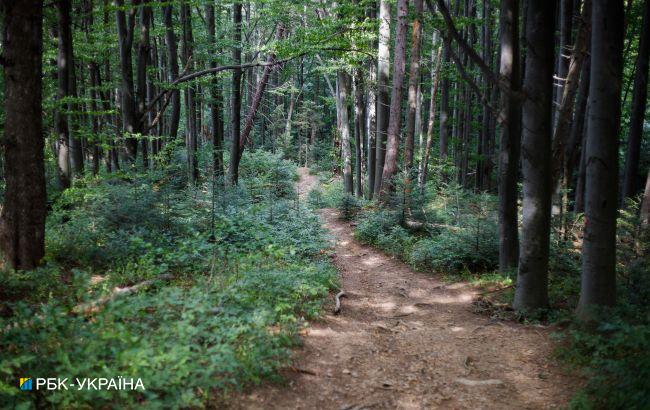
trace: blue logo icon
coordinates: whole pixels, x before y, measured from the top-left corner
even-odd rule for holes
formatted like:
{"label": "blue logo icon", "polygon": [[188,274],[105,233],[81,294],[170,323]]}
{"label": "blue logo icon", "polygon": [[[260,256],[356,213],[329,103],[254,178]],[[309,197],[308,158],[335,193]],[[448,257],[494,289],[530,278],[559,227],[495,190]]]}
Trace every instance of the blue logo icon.
{"label": "blue logo icon", "polygon": [[33,382],[31,378],[20,378],[20,390],[22,390],[27,391],[27,390],[31,391],[33,388]]}

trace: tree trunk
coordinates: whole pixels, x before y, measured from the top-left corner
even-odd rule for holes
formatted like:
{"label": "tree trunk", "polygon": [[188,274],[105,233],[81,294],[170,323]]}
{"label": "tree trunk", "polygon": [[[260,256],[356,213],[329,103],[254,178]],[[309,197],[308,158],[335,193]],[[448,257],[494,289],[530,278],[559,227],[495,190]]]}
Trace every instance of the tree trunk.
{"label": "tree trunk", "polygon": [[[501,272],[508,272],[517,266],[518,258],[518,223],[517,188],[521,131],[521,117],[520,104],[512,94],[501,92],[499,120],[501,124],[499,154],[499,179],[498,183],[499,211],[499,268]],[[519,0],[502,0],[500,14],[500,75],[508,82],[509,88],[513,91],[518,91],[520,87],[519,54]]]}
{"label": "tree trunk", "polygon": [[376,132],[376,156],[374,186],[374,197],[378,197],[382,184],[383,172],[385,159],[387,134],[389,122],[390,111],[389,94],[390,62],[390,14],[391,8],[389,0],[380,0],[380,13],[379,17],[380,21],[378,52],[377,79]]}
{"label": "tree trunk", "polygon": [[[241,97],[241,68],[235,68],[232,73],[231,120],[231,143],[230,154],[229,175],[230,183],[234,186],[238,184],[239,170],[240,131],[241,109],[242,100]],[[242,3],[236,1],[233,5],[233,45],[232,49],[233,63],[237,65],[241,64]]]}
{"label": "tree trunk", "polygon": [[348,96],[348,76],[345,72],[341,70],[337,72],[337,98],[339,101],[339,105],[341,108],[340,116],[341,122],[339,130],[341,141],[342,169],[343,173],[344,191],[347,194],[353,194],[353,181],[351,156],[350,131],[347,100]]}
{"label": "tree trunk", "polygon": [[413,0],[415,10],[411,42],[411,49],[407,103],[408,107],[406,118],[405,147],[405,169],[408,174],[410,180],[413,164],[414,141],[417,105],[417,92],[420,81],[420,52],[422,28],[421,21],[423,9],[423,0]]}
{"label": "tree trunk", "polygon": [[[179,77],[179,72],[177,50],[177,42],[173,27],[173,22],[172,18],[173,8],[171,5],[163,6],[163,16],[165,27],[165,39],[168,56],[168,82],[171,84]],[[171,140],[177,139],[180,119],[180,90],[174,89],[171,93],[171,115],[169,127],[169,136]]]}
{"label": "tree trunk", "polygon": [[[439,118],[440,129],[439,132],[439,151],[440,158],[443,162],[447,159],[448,155],[449,124],[449,93],[450,83],[447,77],[447,74],[443,74],[441,81],[440,113]],[[451,46],[448,39],[444,39],[442,63],[444,64],[448,63],[450,59],[450,48]]]}
{"label": "tree trunk", "polygon": [[356,189],[356,194],[359,198],[363,196],[363,180],[362,176],[363,152],[363,141],[365,134],[365,118],[364,87],[361,68],[356,68],[354,75],[354,104],[355,124],[354,128],[355,136],[355,167]]}
{"label": "tree trunk", "polygon": [[[211,132],[213,148],[212,156],[213,162],[213,171],[218,178],[223,177],[223,146],[224,128],[222,114],[222,97],[218,78],[215,74],[211,79],[210,88],[210,106]],[[210,45],[214,45],[216,41],[215,9],[212,0],[205,6],[205,11],[207,23],[208,41]],[[210,67],[216,69],[217,65],[215,57],[210,59]]]}
{"label": "tree trunk", "polygon": [[[567,76],[569,72],[570,65],[570,61],[575,53],[575,48],[572,53],[572,36],[574,12],[573,10],[574,0],[559,0],[559,24],[560,34],[557,77],[556,81],[557,85],[555,90],[556,94],[555,103],[557,110],[555,119],[558,121],[563,100],[565,92],[564,88],[568,85],[568,81]],[[589,8],[585,6],[585,9]]]}
{"label": "tree trunk", "polygon": [[[190,84],[185,90],[186,126],[186,140],[188,173],[190,184],[195,184],[199,177],[197,150],[198,146],[198,131],[196,107],[196,84]],[[194,46],[190,5],[185,1],[181,2],[180,14],[182,26],[181,48],[182,60],[185,67],[194,67]]]}
{"label": "tree trunk", "polygon": [[553,138],[552,154],[553,162],[552,170],[553,184],[554,192],[560,177],[562,173],[563,165],[568,159],[564,157],[567,141],[570,135],[576,94],[578,90],[579,82],[579,75],[584,61],[587,56],[589,49],[590,21],[591,15],[591,0],[585,0],[585,4],[575,44],[574,50],[571,56],[568,71],[565,72],[566,80],[562,89],[563,91],[559,99],[560,101],[556,116],[556,125]]}
{"label": "tree trunk", "polygon": [[388,131],[388,139],[386,147],[386,155],[382,178],[380,193],[380,200],[386,201],[389,195],[394,189],[394,183],[393,179],[397,172],[397,163],[399,147],[399,136],[401,129],[401,110],[403,90],[403,85],[405,74],[406,52],[406,43],[408,31],[408,0],[398,0],[397,7],[397,26],[394,52],[393,79],[391,95],[390,113]]}
{"label": "tree trunk", "polygon": [[642,227],[646,230],[650,224],[650,169],[647,174],[645,188],[642,201],[642,205],[640,214]]}
{"label": "tree trunk", "polygon": [[4,174],[6,186],[4,202],[0,215],[0,246],[7,265],[13,269],[28,270],[37,267],[44,255],[44,246],[46,207],[46,188],[44,158],[44,140],[42,120],[42,73],[43,3],[38,0],[2,2],[3,22],[3,52],[2,56],[4,87],[4,137],[2,141],[4,153]]}
{"label": "tree trunk", "polygon": [[526,57],[526,70],[523,89],[527,96],[523,105],[523,131],[521,153],[523,180],[523,223],[518,268],[517,283],[513,307],[517,310],[528,311],[548,307],[548,274],[551,208],[551,145],[552,137],[554,29],[555,15],[555,2],[530,1],[528,8],[526,42],[528,46]]}
{"label": "tree trunk", "polygon": [[122,118],[124,131],[127,133],[126,142],[127,160],[135,165],[137,155],[138,141],[132,135],[138,134],[141,130],[140,122],[137,113],[136,98],[134,90],[132,59],[132,50],[135,21],[135,13],[140,0],[132,0],[127,19],[123,0],[115,0],[116,12],[116,22],[118,33],[118,43],[120,63],[122,108]]}
{"label": "tree trunk", "polygon": [[650,0],[646,0],[645,2],[641,36],[639,42],[639,54],[637,58],[632,101],[631,110],[630,128],[628,138],[624,179],[622,193],[622,198],[630,198],[635,196],[637,192],[638,182],[639,161],[641,148],[641,142],[643,135],[643,130],[647,100],[648,77],[650,46]]}
{"label": "tree trunk", "polygon": [[[437,54],[432,52],[432,62],[432,67],[435,62],[435,68],[431,72],[432,81],[428,123],[426,144],[421,162],[419,177],[419,186],[420,192],[423,192],[427,178],[429,157],[433,141],[436,107],[436,98],[439,81],[442,52],[442,46],[438,46]],[[438,41],[437,36],[434,31],[433,43],[434,47]]]}
{"label": "tree trunk", "polygon": [[[144,120],[149,117],[143,117],[147,104],[147,68],[150,63],[149,59],[150,53],[150,40],[149,29],[151,24],[152,12],[150,6],[143,6],[140,11],[140,41],[138,47],[138,52],[136,61],[137,107],[137,115],[143,125],[143,130],[149,130],[149,126],[145,126]],[[143,168],[148,170],[148,138],[142,135],[141,146]]]}
{"label": "tree trunk", "polygon": [[593,3],[592,20],[591,75],[589,97],[590,102],[586,151],[585,210],[585,225],[582,252],[582,270],[581,293],[577,312],[580,319],[590,321],[596,318],[597,313],[593,306],[614,306],[616,298],[616,228],[618,179],[618,143],[621,114],[621,97],[624,11],[622,2],[617,0],[600,0]]}

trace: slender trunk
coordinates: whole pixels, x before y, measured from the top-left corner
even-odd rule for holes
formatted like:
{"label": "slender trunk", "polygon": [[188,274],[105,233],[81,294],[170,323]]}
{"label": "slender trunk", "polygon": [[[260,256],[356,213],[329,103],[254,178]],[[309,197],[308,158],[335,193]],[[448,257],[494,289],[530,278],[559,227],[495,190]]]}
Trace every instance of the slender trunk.
{"label": "slender trunk", "polygon": [[[521,118],[520,103],[511,94],[501,93],[499,120],[501,124],[501,129],[499,149],[499,179],[498,183],[499,211],[499,268],[501,272],[508,272],[517,266],[519,250],[518,241],[518,223],[517,188],[521,131]],[[518,91],[520,87],[519,24],[519,0],[503,0],[501,4],[500,17],[500,74],[508,83],[511,91]]]}
{"label": "slender trunk", "polygon": [[[168,56],[168,79],[169,83],[173,83],[179,76],[178,58],[177,51],[177,40],[174,32],[172,16],[173,12],[173,7],[170,5],[163,7],[163,18],[165,26],[165,39]],[[171,93],[171,115],[169,129],[169,136],[172,141],[177,138],[180,119],[180,90],[174,89]]]}
{"label": "slender trunk", "polygon": [[374,182],[374,197],[378,197],[382,184],[383,172],[385,159],[387,134],[390,113],[389,98],[390,58],[390,22],[391,18],[390,13],[391,6],[389,0],[380,0],[380,12],[379,17],[380,21],[378,51],[377,76],[376,133],[375,175]]}
{"label": "slender trunk", "polygon": [[[136,76],[137,90],[136,94],[137,100],[137,115],[143,123],[143,130],[149,130],[148,124],[145,125],[143,116],[147,105],[147,68],[149,64],[150,46],[150,39],[149,30],[152,14],[151,7],[146,6],[141,8],[140,13],[140,41],[138,47],[138,52],[136,62]],[[148,138],[142,136],[141,145],[143,169],[148,169]]]}
{"label": "slender trunk", "polygon": [[1,141],[4,153],[4,175],[6,186],[4,201],[0,215],[0,249],[8,266],[20,270],[29,270],[38,266],[44,255],[46,204],[46,186],[44,160],[44,140],[42,118],[42,73],[43,3],[39,0],[24,0],[12,2],[3,2],[1,6],[3,17],[3,56],[4,102],[4,137]]}
{"label": "slender trunk", "polygon": [[337,97],[341,109],[340,116],[341,122],[339,130],[341,141],[342,169],[343,173],[344,191],[347,194],[353,194],[353,180],[351,158],[350,129],[349,123],[347,99],[348,97],[348,75],[343,71],[337,71]]}
{"label": "slender trunk", "polygon": [[388,139],[386,147],[386,155],[380,191],[380,199],[384,201],[388,200],[388,196],[394,189],[394,183],[393,179],[397,172],[397,163],[399,147],[399,134],[401,130],[401,110],[403,90],[403,85],[405,74],[406,52],[406,43],[408,31],[408,0],[398,0],[397,7],[397,27],[394,51],[393,80],[391,95],[390,113],[388,131]]}
{"label": "slender trunk", "polygon": [[[572,54],[572,35],[574,14],[573,7],[574,0],[559,0],[560,5],[559,10],[559,27],[560,31],[558,63],[557,77],[556,82],[557,82],[555,103],[557,110],[555,113],[557,122],[559,119],[561,105],[562,107],[565,92],[565,88],[568,84],[568,80],[567,76],[570,68],[570,60],[574,59],[571,54],[575,55],[575,49]],[[588,8],[586,3],[585,9]]]}
{"label": "slender trunk", "polygon": [[[186,113],[186,143],[188,172],[189,182],[194,185],[197,181],[199,176],[197,151],[198,143],[197,116],[196,115],[196,95],[195,84],[190,83],[184,91],[184,98]],[[185,1],[182,1],[180,8],[180,16],[182,29],[181,44],[181,57],[184,67],[190,68],[194,66],[193,39],[190,5]]]}
{"label": "slender trunk", "polygon": [[[450,82],[446,74],[443,74],[441,81],[440,111],[439,120],[440,127],[439,134],[439,154],[442,161],[446,160],[448,156],[448,142],[450,129],[449,118],[449,94]],[[445,38],[443,48],[442,61],[443,65],[450,61],[450,47],[449,40]]]}
{"label": "slender trunk", "polygon": [[650,46],[650,0],[646,0],[645,2],[641,36],[639,42],[639,54],[637,58],[632,101],[631,110],[630,128],[628,138],[624,178],[622,193],[622,198],[628,198],[633,197],[637,194],[638,181],[639,161],[647,101],[648,77]]}
{"label": "slender trunk", "polygon": [[[239,68],[235,68],[232,73],[231,122],[231,142],[229,172],[230,183],[233,185],[238,185],[239,169],[240,128],[241,112],[241,78],[242,70]],[[232,39],[233,43],[232,51],[233,63],[238,65],[241,64],[242,18],[242,4],[236,1],[233,5],[233,35]]]}
{"label": "slender trunk", "polygon": [[128,12],[128,19],[124,7],[124,0],[115,0],[116,12],[116,23],[118,31],[118,43],[120,64],[122,108],[122,118],[124,131],[127,133],[126,142],[127,160],[135,165],[137,155],[138,141],[132,136],[138,134],[141,130],[140,123],[137,113],[136,98],[134,90],[132,59],[133,34],[135,25],[135,13],[140,0],[132,0],[131,7]]}
{"label": "slender trunk", "polygon": [[621,114],[621,90],[623,63],[624,11],[622,2],[617,0],[600,0],[593,3],[592,20],[590,102],[586,151],[585,207],[585,227],[583,236],[581,293],[577,312],[579,318],[588,321],[596,318],[597,313],[594,306],[614,306],[616,299],[616,227],[618,180],[618,143]]}
{"label": "slender trunk", "polygon": [[570,136],[576,94],[578,91],[579,81],[578,81],[581,68],[589,50],[590,21],[591,13],[591,0],[585,0],[585,5],[583,12],[573,53],[571,56],[568,70],[565,74],[566,79],[560,101],[556,116],[556,125],[553,138],[552,152],[553,164],[552,169],[553,183],[553,187],[557,188],[563,165],[568,158],[564,157],[567,141]]}
{"label": "slender trunk", "polygon": [[[442,52],[442,46],[438,46],[437,57],[436,54],[432,53],[432,60],[435,60],[435,69],[431,71],[432,81],[429,114],[426,145],[424,151],[420,169],[419,182],[419,188],[421,192],[423,192],[427,178],[429,157],[433,141],[434,128],[436,108],[436,98],[439,81]],[[433,41],[434,47],[438,41],[437,36],[434,31]],[[432,61],[433,66],[434,61]]]}
{"label": "slender trunk", "polygon": [[650,224],[650,169],[647,174],[645,188],[642,201],[642,205],[640,214],[642,227],[646,230]]}
{"label": "slender trunk", "polygon": [[528,45],[528,51],[526,55],[526,72],[523,87],[524,93],[528,96],[523,103],[523,131],[521,153],[523,181],[523,220],[516,289],[513,308],[524,311],[545,308],[548,304],[548,274],[551,208],[551,153],[553,94],[553,73],[555,2],[531,1],[528,7],[526,41]]}
{"label": "slender trunk", "polygon": [[[212,131],[211,132],[213,148],[212,156],[213,162],[213,171],[218,178],[223,177],[223,140],[224,134],[222,112],[222,98],[218,76],[212,76],[210,87],[210,115]],[[207,23],[208,39],[209,44],[213,45],[216,41],[215,9],[212,0],[205,7],[205,11]],[[210,58],[210,68],[218,67],[215,58]]]}
{"label": "slender trunk", "polygon": [[408,109],[406,119],[405,146],[405,168],[410,177],[413,165],[415,127],[417,104],[417,92],[420,81],[420,53],[422,26],[421,21],[423,9],[423,0],[413,0],[414,7],[415,11],[411,41],[411,50],[408,89]]}
{"label": "slender trunk", "polygon": [[365,134],[365,118],[364,87],[362,75],[362,70],[358,68],[355,70],[354,77],[354,104],[355,124],[354,128],[355,136],[355,167],[356,189],[356,194],[359,198],[363,196],[363,178],[362,180],[363,148],[362,144]]}

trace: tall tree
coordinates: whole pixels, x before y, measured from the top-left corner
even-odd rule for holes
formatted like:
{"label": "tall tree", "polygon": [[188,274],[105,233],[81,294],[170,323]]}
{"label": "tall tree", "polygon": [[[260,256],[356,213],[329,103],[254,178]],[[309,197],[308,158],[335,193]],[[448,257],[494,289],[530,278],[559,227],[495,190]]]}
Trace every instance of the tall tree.
{"label": "tall tree", "polygon": [[349,76],[342,70],[337,71],[337,95],[338,103],[341,108],[340,117],[340,129],[339,127],[341,146],[341,152],[343,167],[343,174],[344,192],[347,194],[353,194],[353,181],[351,152],[350,135],[350,126],[348,112],[348,105],[347,101],[349,92],[348,89]]}
{"label": "tall tree", "polygon": [[[212,148],[213,171],[217,177],[223,177],[223,147],[224,127],[222,114],[223,104],[219,80],[215,74],[211,79],[210,90],[210,120],[211,124]],[[216,20],[214,2],[211,0],[205,5],[205,12],[207,23],[208,42],[213,46],[216,42]],[[214,56],[210,60],[210,68],[217,68],[217,62]]]}
{"label": "tall tree", "polygon": [[[499,148],[499,178],[498,185],[499,207],[499,268],[503,273],[517,267],[519,249],[518,244],[518,222],[517,189],[519,162],[521,123],[521,116],[520,103],[512,93],[501,92],[501,96],[499,120],[501,124],[501,130]],[[519,0],[502,0],[500,11],[500,74],[511,90],[517,92],[520,87],[519,11]]]}
{"label": "tall tree", "polygon": [[116,18],[116,22],[118,33],[118,42],[120,65],[121,85],[120,89],[122,118],[124,131],[127,133],[126,144],[127,159],[134,164],[136,160],[138,148],[138,141],[134,136],[141,132],[141,122],[138,115],[137,110],[133,73],[132,53],[134,37],[135,19],[135,13],[141,0],[132,0],[131,5],[128,9],[128,18],[123,0],[115,0]]}
{"label": "tall tree", "polygon": [[[418,182],[420,191],[423,191],[426,184],[428,169],[428,165],[431,148],[433,143],[434,129],[436,110],[436,98],[440,75],[440,69],[442,58],[442,46],[438,46],[437,54],[432,51],[432,67],[435,66],[431,71],[431,91],[428,122],[426,143],[421,162]],[[436,46],[438,42],[438,34],[435,30],[433,37],[433,45]]]}
{"label": "tall tree", "polygon": [[[163,17],[165,28],[165,39],[168,57],[168,81],[171,85],[179,77],[179,73],[177,49],[177,41],[173,26],[173,9],[172,5],[163,6]],[[171,92],[171,115],[169,127],[169,137],[173,140],[177,139],[180,117],[180,90],[174,88]]]}
{"label": "tall tree", "polygon": [[639,174],[639,161],[647,101],[648,78],[650,47],[650,0],[645,0],[644,12],[641,35],[639,41],[639,54],[637,58],[634,81],[634,88],[632,100],[630,126],[628,137],[627,150],[625,166],[624,180],[622,190],[623,198],[632,197],[637,194]]}
{"label": "tall tree", "polygon": [[[189,181],[193,184],[197,182],[199,175],[197,151],[198,145],[198,134],[196,92],[196,85],[192,83],[185,89],[184,98],[186,113],[186,137],[187,159]],[[190,6],[187,1],[183,0],[180,7],[180,15],[182,28],[181,45],[181,49],[182,61],[184,66],[190,68],[194,66],[194,42]]]}
{"label": "tall tree", "polygon": [[7,265],[15,269],[29,270],[37,266],[44,255],[44,246],[46,207],[46,188],[44,158],[44,138],[42,122],[42,72],[43,4],[41,0],[2,1],[3,22],[2,57],[4,88],[4,137],[2,141],[4,153],[4,173],[6,188],[4,202],[0,215],[0,246]]}
{"label": "tall tree", "polygon": [[378,57],[377,70],[377,93],[376,116],[376,156],[374,186],[374,196],[378,197],[381,188],[386,150],[386,144],[390,112],[389,88],[390,68],[390,15],[391,9],[389,0],[380,0],[379,27]]}
{"label": "tall tree", "polygon": [[577,313],[581,319],[589,321],[596,318],[595,306],[610,306],[615,304],[616,296],[616,227],[618,180],[618,143],[621,114],[621,92],[623,61],[623,38],[624,10],[622,0],[600,0],[593,2],[592,13],[591,70],[586,156],[585,203],[585,222],[582,251],[582,269],[581,292]]}
{"label": "tall tree", "polygon": [[386,155],[382,178],[380,193],[380,199],[385,201],[394,188],[394,181],[392,181],[397,172],[397,164],[399,148],[399,136],[401,129],[401,110],[406,61],[406,43],[408,31],[408,0],[398,0],[397,5],[397,25],[394,52],[394,57],[390,111],[388,131],[388,138],[386,148]]}
{"label": "tall tree", "polygon": [[523,220],[514,308],[518,310],[529,310],[548,307],[548,266],[551,210],[551,150],[553,95],[553,72],[555,1],[529,1],[527,13],[526,41],[527,45],[526,68],[523,90],[527,97],[523,105],[523,133],[521,150],[523,181]]}
{"label": "tall tree", "polygon": [[409,174],[413,165],[414,143],[414,138],[415,132],[418,88],[420,81],[420,54],[422,26],[421,22],[423,9],[423,0],[413,0],[414,10],[415,8],[411,41],[411,50],[408,88],[406,125],[405,138],[405,169]]}
{"label": "tall tree", "polygon": [[70,112],[75,111],[76,104],[72,102],[77,97],[75,67],[75,61],[73,47],[71,11],[71,0],[60,0],[57,2],[58,50],[57,62],[58,70],[58,96],[60,100],[60,107],[56,115],[59,153],[58,154],[58,166],[59,182],[62,188],[66,188],[70,186],[73,175],[79,176],[84,170],[83,152],[80,139],[74,135],[73,128],[74,119]]}
{"label": "tall tree", "polygon": [[[241,106],[242,102],[241,89],[241,78],[242,72],[241,68],[237,67],[232,71],[231,110],[231,142],[229,172],[229,177],[231,185],[237,185],[239,177],[239,161],[241,118]],[[233,43],[232,50],[233,64],[240,65],[242,58],[241,44],[242,36],[242,3],[236,0],[233,4],[233,32],[232,39]]]}

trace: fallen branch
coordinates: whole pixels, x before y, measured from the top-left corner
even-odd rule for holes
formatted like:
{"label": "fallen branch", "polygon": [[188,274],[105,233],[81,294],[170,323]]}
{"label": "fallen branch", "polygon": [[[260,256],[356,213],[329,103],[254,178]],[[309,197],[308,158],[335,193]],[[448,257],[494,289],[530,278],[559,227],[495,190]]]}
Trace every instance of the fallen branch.
{"label": "fallen branch", "polygon": [[340,298],[345,297],[348,295],[342,290],[335,296],[336,304],[335,308],[333,312],[335,315],[340,313],[341,311],[341,303]]}
{"label": "fallen branch", "polygon": [[460,230],[460,228],[456,226],[443,224],[438,224],[428,223],[410,220],[404,220],[404,226],[408,229],[416,230],[431,229],[447,229],[455,232]]}
{"label": "fallen branch", "polygon": [[78,305],[73,308],[71,312],[78,314],[84,314],[96,312],[99,308],[118,297],[134,293],[139,290],[156,282],[162,280],[169,280],[173,279],[173,275],[169,274],[163,274],[151,279],[144,281],[132,286],[123,288],[115,287],[111,293],[94,301]]}
{"label": "fallen branch", "polygon": [[481,295],[485,295],[487,294],[499,292],[513,287],[515,285],[509,285],[504,287],[503,287],[479,293]]}

